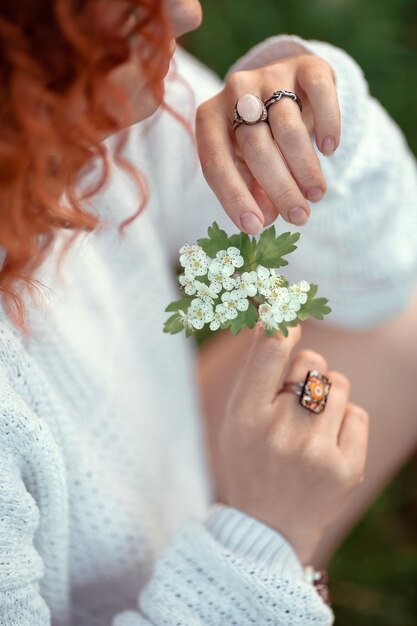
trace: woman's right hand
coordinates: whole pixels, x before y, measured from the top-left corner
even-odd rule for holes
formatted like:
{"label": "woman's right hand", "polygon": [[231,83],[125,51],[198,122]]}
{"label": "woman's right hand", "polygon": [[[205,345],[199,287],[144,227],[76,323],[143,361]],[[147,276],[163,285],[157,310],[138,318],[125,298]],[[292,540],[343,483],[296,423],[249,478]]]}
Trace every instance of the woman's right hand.
{"label": "woman's right hand", "polygon": [[[234,390],[220,436],[220,441],[224,482],[222,488],[224,502],[258,519],[281,533],[292,545],[303,563],[307,563],[318,543],[326,526],[340,514],[351,492],[363,479],[368,437],[368,415],[363,409],[348,402],[349,381],[338,372],[328,372],[326,362],[322,356],[312,351],[302,351],[291,360],[290,355],[300,336],[300,328],[291,329],[288,339],[279,336],[266,337],[262,328],[257,328],[254,333],[254,341],[241,377]],[[284,383],[303,381],[308,370],[318,370],[330,378],[332,385],[325,410],[317,416],[300,406],[298,397],[291,393],[278,393]]]}

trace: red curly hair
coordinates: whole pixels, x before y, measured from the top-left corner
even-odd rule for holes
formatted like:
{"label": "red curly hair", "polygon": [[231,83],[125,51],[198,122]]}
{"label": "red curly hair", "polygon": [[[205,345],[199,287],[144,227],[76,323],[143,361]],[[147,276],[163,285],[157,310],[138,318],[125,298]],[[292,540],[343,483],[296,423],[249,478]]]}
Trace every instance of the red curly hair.
{"label": "red curly hair", "polygon": [[[39,283],[32,277],[49,252],[60,229],[71,228],[74,232],[70,244],[81,231],[94,229],[99,223],[99,217],[86,210],[83,201],[99,191],[105,183],[108,171],[105,148],[101,142],[104,134],[109,135],[121,129],[129,107],[121,92],[109,79],[110,72],[130,59],[131,50],[128,38],[117,29],[109,29],[91,19],[92,11],[97,10],[101,0],[2,0],[0,7],[0,245],[4,252],[0,274],[0,294],[7,314],[22,330],[26,331],[24,293],[33,295]],[[170,27],[164,11],[163,0],[122,0],[128,11],[137,10],[138,20],[131,35],[138,35],[143,43],[143,55],[139,62],[148,82],[157,91],[161,89],[157,58],[170,56]],[[93,157],[100,158],[102,174],[80,198],[77,194],[77,182],[83,169]],[[124,133],[120,133],[115,158],[141,185],[140,175],[120,154],[126,138]],[[119,105],[110,113],[105,103],[109,93]],[[146,200],[144,195],[142,203],[132,220],[140,212]],[[62,203],[63,189],[66,201]]]}

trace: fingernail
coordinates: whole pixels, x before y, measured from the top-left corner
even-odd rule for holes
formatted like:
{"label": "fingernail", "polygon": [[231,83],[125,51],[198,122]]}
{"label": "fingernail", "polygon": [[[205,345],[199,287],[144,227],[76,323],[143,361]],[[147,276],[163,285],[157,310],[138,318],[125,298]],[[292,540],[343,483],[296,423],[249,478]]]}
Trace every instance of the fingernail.
{"label": "fingernail", "polygon": [[263,228],[263,224],[255,214],[249,212],[242,215],[240,219],[243,230],[248,234],[255,235],[259,234]]}
{"label": "fingernail", "polygon": [[328,136],[323,140],[322,147],[322,151],[324,155],[329,156],[333,154],[335,150],[335,146],[336,146],[334,138],[330,136]]}
{"label": "fingernail", "polygon": [[291,223],[298,225],[302,225],[307,222],[308,217],[307,213],[303,208],[299,207],[295,207],[291,209],[290,209],[288,213],[288,218]]}
{"label": "fingernail", "polygon": [[313,202],[316,202],[320,200],[323,195],[323,190],[319,187],[315,187],[308,190],[307,189],[306,195],[307,199]]}

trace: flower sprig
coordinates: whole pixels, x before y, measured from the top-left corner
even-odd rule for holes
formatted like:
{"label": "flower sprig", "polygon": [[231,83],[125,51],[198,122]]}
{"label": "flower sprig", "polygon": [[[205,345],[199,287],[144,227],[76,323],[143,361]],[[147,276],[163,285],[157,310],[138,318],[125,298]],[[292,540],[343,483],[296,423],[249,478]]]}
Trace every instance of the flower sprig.
{"label": "flower sprig", "polygon": [[165,322],[164,332],[174,334],[184,330],[189,337],[206,326],[213,332],[228,328],[236,335],[245,327],[252,328],[259,322],[264,326],[266,334],[270,336],[278,332],[287,337],[289,328],[310,317],[321,319],[331,311],[326,298],[316,298],[318,286],[303,280],[290,285],[284,275],[276,273],[276,269],[288,265],[288,261],[283,258],[294,251],[300,234],[286,232],[277,237],[274,225],[264,231],[257,240],[244,233],[229,236],[214,223],[208,230],[208,238],[199,239],[196,244],[186,244],[180,250],[180,261],[183,271],[177,278],[186,296],[168,305],[165,311],[173,313]]}

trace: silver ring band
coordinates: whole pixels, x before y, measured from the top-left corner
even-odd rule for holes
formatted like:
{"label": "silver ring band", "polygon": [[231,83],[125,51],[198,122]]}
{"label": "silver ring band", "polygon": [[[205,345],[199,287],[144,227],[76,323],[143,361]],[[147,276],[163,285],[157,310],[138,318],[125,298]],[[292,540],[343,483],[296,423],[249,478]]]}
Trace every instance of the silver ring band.
{"label": "silver ring band", "polygon": [[287,392],[293,393],[297,396],[301,397],[302,393],[303,393],[304,383],[296,383],[289,382],[285,383],[280,391],[280,393]]}
{"label": "silver ring band", "polygon": [[274,103],[279,101],[284,97],[289,97],[295,102],[296,102],[300,109],[300,112],[302,112],[302,104],[300,98],[293,92],[285,90],[277,90],[266,100],[264,102],[265,106],[268,110]]}

